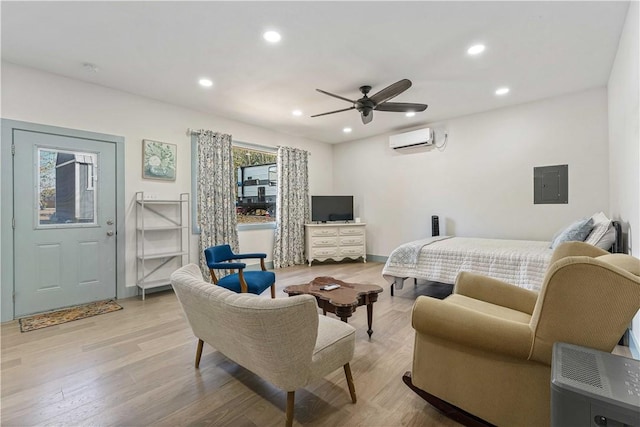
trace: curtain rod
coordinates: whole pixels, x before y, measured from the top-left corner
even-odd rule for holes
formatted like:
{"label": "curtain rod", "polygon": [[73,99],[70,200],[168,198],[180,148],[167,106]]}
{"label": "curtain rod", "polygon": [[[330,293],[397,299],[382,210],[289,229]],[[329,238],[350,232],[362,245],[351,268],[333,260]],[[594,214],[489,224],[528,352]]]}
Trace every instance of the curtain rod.
{"label": "curtain rod", "polygon": [[[201,134],[201,131],[197,130],[194,130],[190,128],[187,128],[186,135],[189,136],[193,135],[197,135]],[[277,145],[276,148],[285,147],[287,147],[288,146]],[[311,153],[307,150],[300,149],[300,150],[307,151],[308,155],[311,156]],[[253,144],[248,144],[251,145],[255,145]],[[244,143],[247,144],[249,143]]]}

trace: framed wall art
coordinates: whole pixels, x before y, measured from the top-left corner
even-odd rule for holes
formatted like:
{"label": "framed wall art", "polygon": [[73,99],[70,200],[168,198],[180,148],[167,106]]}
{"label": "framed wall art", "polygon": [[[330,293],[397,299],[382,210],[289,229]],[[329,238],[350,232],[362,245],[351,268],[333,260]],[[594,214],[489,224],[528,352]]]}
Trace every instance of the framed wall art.
{"label": "framed wall art", "polygon": [[177,146],[173,144],[149,140],[144,139],[143,142],[143,178],[148,179],[171,181],[175,181],[176,177],[176,166]]}

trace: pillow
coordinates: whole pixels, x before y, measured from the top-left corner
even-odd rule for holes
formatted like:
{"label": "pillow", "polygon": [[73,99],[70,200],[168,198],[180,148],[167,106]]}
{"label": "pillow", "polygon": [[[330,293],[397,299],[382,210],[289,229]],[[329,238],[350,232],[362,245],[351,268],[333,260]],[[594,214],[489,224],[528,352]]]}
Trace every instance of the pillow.
{"label": "pillow", "polygon": [[555,249],[559,244],[569,241],[583,241],[587,237],[594,227],[592,218],[589,218],[576,221],[563,230],[553,241],[551,245],[551,249]]}
{"label": "pillow", "polygon": [[[605,233],[601,239],[596,242],[595,246],[605,250],[609,250],[613,245],[616,239],[616,230],[612,224]],[[595,230],[595,228],[591,233],[592,235]]]}
{"label": "pillow", "polygon": [[[598,212],[591,217],[594,227],[590,234],[586,237],[584,241],[595,246],[599,246],[597,244],[603,237],[607,232],[611,224],[611,220],[602,212]],[[615,233],[614,238],[615,240]]]}

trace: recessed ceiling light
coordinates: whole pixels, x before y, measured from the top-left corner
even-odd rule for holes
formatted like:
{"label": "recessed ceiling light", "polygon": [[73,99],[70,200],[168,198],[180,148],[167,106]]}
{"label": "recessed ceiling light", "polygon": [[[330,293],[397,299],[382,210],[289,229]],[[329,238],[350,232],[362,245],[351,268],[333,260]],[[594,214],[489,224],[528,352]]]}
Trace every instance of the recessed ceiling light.
{"label": "recessed ceiling light", "polygon": [[346,128],[343,128],[343,132],[346,133],[350,133],[352,132],[352,128],[348,127],[344,127]]}
{"label": "recessed ceiling light", "polygon": [[407,117],[414,117],[416,113],[414,112],[408,112],[404,115]]}
{"label": "recessed ceiling light", "polygon": [[278,32],[274,31],[268,31],[263,34],[263,38],[267,41],[271,43],[276,43],[280,41],[281,40],[281,36]]}
{"label": "recessed ceiling light", "polygon": [[301,110],[296,110],[298,109],[292,111],[292,113],[293,116],[302,116],[302,114],[303,114]]}
{"label": "recessed ceiling light", "polygon": [[506,95],[511,90],[507,87],[500,87],[502,88],[498,88],[495,92],[495,94],[500,96],[502,95]]}
{"label": "recessed ceiling light", "polygon": [[485,45],[479,44],[475,45],[474,45],[468,48],[467,53],[470,55],[477,55],[481,53],[485,50]]}
{"label": "recessed ceiling light", "polygon": [[210,79],[202,78],[199,80],[199,84],[204,87],[210,87],[214,84],[213,83]]}

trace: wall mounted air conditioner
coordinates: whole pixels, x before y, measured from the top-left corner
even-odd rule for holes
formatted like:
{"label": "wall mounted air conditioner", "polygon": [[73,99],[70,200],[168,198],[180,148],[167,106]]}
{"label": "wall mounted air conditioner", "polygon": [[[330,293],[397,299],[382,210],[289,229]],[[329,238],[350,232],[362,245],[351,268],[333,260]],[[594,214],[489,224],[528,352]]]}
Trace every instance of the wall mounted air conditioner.
{"label": "wall mounted air conditioner", "polygon": [[389,147],[395,150],[398,149],[428,146],[434,144],[434,131],[430,128],[426,128],[389,136]]}

